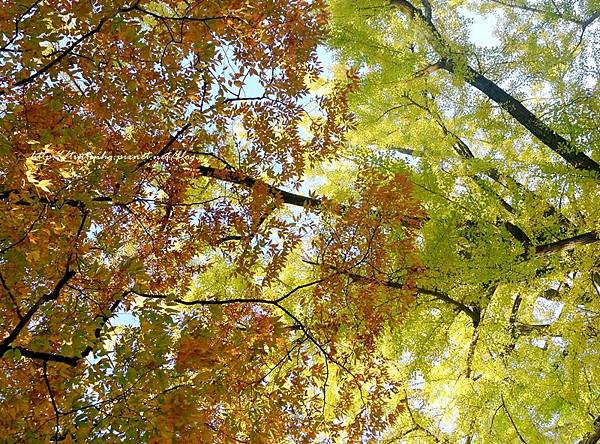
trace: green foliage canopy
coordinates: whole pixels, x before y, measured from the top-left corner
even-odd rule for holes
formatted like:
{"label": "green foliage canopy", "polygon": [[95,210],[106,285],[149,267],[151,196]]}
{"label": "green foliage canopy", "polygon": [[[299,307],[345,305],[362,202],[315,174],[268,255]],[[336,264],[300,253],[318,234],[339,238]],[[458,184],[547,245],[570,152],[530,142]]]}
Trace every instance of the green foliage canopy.
{"label": "green foliage canopy", "polygon": [[392,442],[579,442],[596,442],[600,436],[599,418],[600,379],[598,325],[600,310],[600,251],[597,243],[600,224],[600,155],[598,57],[600,34],[596,21],[600,14],[597,1],[533,2],[346,1],[332,1],[331,46],[342,64],[353,66],[361,73],[361,86],[351,102],[359,123],[350,138],[350,157],[378,165],[381,169],[408,173],[429,218],[420,231],[421,256],[427,272],[418,282],[419,294],[404,323],[389,331],[387,347],[397,361],[397,370],[406,383],[399,396],[407,408],[386,436]]}

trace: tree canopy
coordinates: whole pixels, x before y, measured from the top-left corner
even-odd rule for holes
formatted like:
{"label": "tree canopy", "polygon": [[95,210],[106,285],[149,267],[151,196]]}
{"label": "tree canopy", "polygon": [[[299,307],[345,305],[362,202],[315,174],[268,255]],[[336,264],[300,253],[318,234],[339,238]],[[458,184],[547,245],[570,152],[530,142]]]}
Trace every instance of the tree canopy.
{"label": "tree canopy", "polygon": [[[4,442],[292,443],[301,442],[595,443],[600,441],[600,353],[598,335],[600,308],[600,151],[598,57],[600,5],[596,0],[550,1],[313,1],[35,0],[28,2],[0,0],[0,441]],[[484,40],[475,34],[488,26]]]}
{"label": "tree canopy", "polygon": [[[598,402],[598,301],[600,287],[598,239],[600,133],[598,129],[598,29],[592,25],[600,13],[596,2],[452,2],[449,6],[425,0],[418,4],[406,1],[378,2],[333,2],[332,42],[344,63],[361,70],[361,87],[351,101],[359,122],[348,143],[360,157],[389,170],[409,175],[428,218],[420,231],[420,256],[426,270],[418,282],[418,295],[401,326],[389,333],[389,347],[394,350],[404,382],[407,414],[391,428],[388,438],[410,442],[562,442],[597,441],[600,437]],[[472,37],[470,25],[476,20],[491,27],[484,42]]]}

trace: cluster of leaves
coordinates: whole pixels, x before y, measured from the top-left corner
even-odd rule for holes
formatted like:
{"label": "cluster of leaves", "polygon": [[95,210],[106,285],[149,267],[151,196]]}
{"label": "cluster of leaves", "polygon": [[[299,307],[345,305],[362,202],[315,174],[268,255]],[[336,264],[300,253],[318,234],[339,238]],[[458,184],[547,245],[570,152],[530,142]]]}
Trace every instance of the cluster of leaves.
{"label": "cluster of leaves", "polygon": [[[393,413],[383,407],[396,388],[377,346],[377,333],[400,318],[414,295],[414,275],[420,271],[413,241],[423,217],[406,176],[364,169],[352,199],[339,202],[296,193],[308,168],[337,158],[353,123],[347,100],[357,80],[354,71],[319,94],[309,92],[321,73],[315,50],[325,34],[327,15],[323,1],[179,1],[165,0],[99,1],[34,0],[30,3],[0,1],[0,285],[0,441],[5,442],[312,442],[336,437],[349,443],[372,439],[383,431]],[[384,290],[391,275],[395,288]]]}
{"label": "cluster of leaves", "polygon": [[[0,439],[4,442],[388,442],[597,442],[600,438],[597,322],[600,309],[600,225],[597,55],[599,6],[597,1],[330,1],[294,1],[34,0],[27,4],[0,0],[0,413]],[[342,67],[338,80],[322,79],[317,49],[327,35]],[[500,31],[479,46],[469,33],[471,18],[495,22]],[[309,176],[318,176],[320,196],[300,192]]]}
{"label": "cluster of leaves", "polygon": [[[593,1],[516,1],[452,2],[395,0],[358,2],[341,0],[332,2],[331,45],[342,63],[355,67],[361,75],[361,86],[350,102],[359,122],[349,139],[356,163],[369,162],[387,172],[408,174],[428,216],[420,231],[420,256],[426,271],[417,281],[418,296],[405,319],[381,342],[386,355],[396,358],[394,378],[401,382],[397,402],[407,406],[382,440],[386,442],[597,442],[600,438],[598,317],[600,312],[599,235],[600,185],[598,114],[598,3]],[[471,32],[473,17],[478,21],[481,42]]]}

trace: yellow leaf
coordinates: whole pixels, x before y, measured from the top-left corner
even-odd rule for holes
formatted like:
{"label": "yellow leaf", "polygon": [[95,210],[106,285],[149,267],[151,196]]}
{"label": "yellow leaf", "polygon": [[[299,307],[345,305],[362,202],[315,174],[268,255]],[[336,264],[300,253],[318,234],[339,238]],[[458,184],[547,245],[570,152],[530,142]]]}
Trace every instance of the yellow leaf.
{"label": "yellow leaf", "polygon": [[29,159],[26,159],[25,164],[28,170],[33,171],[37,170],[37,168],[35,164],[31,158],[27,158]]}
{"label": "yellow leaf", "polygon": [[51,185],[51,181],[47,179],[44,179],[35,184],[36,187],[40,188],[44,191],[46,192],[50,192],[50,190],[48,188],[49,185]]}

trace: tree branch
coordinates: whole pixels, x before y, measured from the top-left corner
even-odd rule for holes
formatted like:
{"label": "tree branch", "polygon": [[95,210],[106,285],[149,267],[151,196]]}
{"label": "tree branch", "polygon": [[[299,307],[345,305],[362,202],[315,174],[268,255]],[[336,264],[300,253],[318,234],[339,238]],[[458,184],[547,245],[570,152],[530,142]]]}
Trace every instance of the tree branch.
{"label": "tree branch", "polygon": [[226,15],[207,17],[181,16],[165,16],[145,9],[136,4],[132,9],[160,20],[184,21],[199,22],[206,23],[211,21],[220,20],[237,20],[246,23],[244,20],[239,17],[231,15]]}
{"label": "tree branch", "polygon": [[55,417],[55,428],[54,441],[57,442],[59,441],[60,419],[60,412],[57,406],[54,394],[51,387],[48,376],[47,369],[47,361],[43,361],[43,376],[49,395],[52,406],[54,411]]}
{"label": "tree branch", "polygon": [[[39,77],[45,74],[53,67],[61,62],[66,57],[72,53],[74,49],[84,41],[96,34],[100,31],[108,20],[115,17],[119,13],[131,11],[136,7],[140,0],[137,0],[132,6],[119,8],[116,13],[104,17],[99,20],[98,24],[89,31],[81,36],[64,49],[59,51],[61,53],[57,57],[39,69],[34,73],[16,82],[12,86],[12,88],[21,87],[33,82]],[[0,90],[0,96],[6,93],[6,90]]]}
{"label": "tree branch", "polygon": [[600,416],[595,419],[595,420],[593,424],[594,428],[591,432],[586,435],[583,439],[578,442],[578,444],[595,444],[600,443]]}
{"label": "tree branch", "polygon": [[[79,356],[67,356],[46,352],[33,351],[21,346],[12,347],[3,342],[0,346],[0,359],[7,351],[17,351],[23,356],[32,359],[41,360],[45,362],[54,362],[66,364],[75,367],[81,360],[89,355],[93,351],[94,347],[93,345],[88,345]],[[108,321],[110,315],[104,312],[94,316],[94,321],[101,320],[100,325],[95,329],[94,336],[97,339],[101,338],[102,330]],[[122,296],[118,299],[109,307],[108,312],[112,315],[120,305],[122,301],[131,291],[125,291]]]}
{"label": "tree branch", "polygon": [[12,36],[5,45],[0,48],[0,52],[5,51],[10,51],[8,48],[14,41],[20,33],[20,25],[22,21],[26,20],[28,15],[43,1],[41,0],[36,0],[21,14],[14,20],[15,28]]}
{"label": "tree branch", "polygon": [[328,359],[350,375],[355,380],[360,390],[361,388],[357,378],[344,364],[333,357],[313,335],[299,318],[289,310],[280,304],[282,300],[289,296],[292,292],[309,285],[313,285],[318,282],[316,281],[303,286],[299,286],[291,292],[284,296],[274,300],[259,298],[236,298],[217,300],[197,300],[187,301],[181,298],[170,295],[140,292],[132,289],[131,293],[141,297],[165,300],[188,306],[192,306],[197,305],[202,306],[221,305],[250,303],[251,304],[261,304],[270,305],[276,307],[292,320],[295,324],[304,334],[309,341],[313,343],[326,359]]}
{"label": "tree branch", "polygon": [[323,202],[319,199],[289,192],[281,189],[257,179],[251,177],[243,173],[226,169],[220,169],[207,166],[199,166],[198,169],[199,174],[205,177],[209,177],[247,187],[251,188],[259,183],[267,187],[271,195],[275,197],[280,197],[284,203],[301,207],[306,207],[317,208],[321,206]]}
{"label": "tree branch", "polygon": [[2,345],[6,347],[12,343],[27,324],[40,307],[45,303],[58,298],[62,289],[76,273],[67,267],[67,268],[64,274],[57,283],[52,292],[46,294],[36,301],[21,318],[11,333],[2,341]]}
{"label": "tree branch", "polygon": [[0,358],[4,356],[6,352],[13,351],[18,351],[21,355],[30,359],[67,364],[74,367],[76,366],[79,359],[82,358],[61,355],[47,352],[43,352],[33,351],[21,346],[17,346],[13,347],[0,344]]}
{"label": "tree branch", "polygon": [[600,237],[596,231],[591,231],[586,233],[575,236],[550,243],[536,246],[535,251],[536,255],[546,255],[570,249],[600,241]]}
{"label": "tree branch", "polygon": [[481,320],[481,313],[477,307],[472,308],[461,302],[452,298],[447,294],[438,290],[419,287],[416,288],[418,293],[432,296],[439,300],[446,302],[456,307],[460,311],[464,313],[471,318],[474,327],[478,326]]}
{"label": "tree branch", "polygon": [[[29,76],[16,82],[11,86],[14,88],[24,86],[34,81],[47,72],[54,66],[58,64],[77,47],[80,43],[99,32],[110,17],[103,17],[96,26],[86,33],[84,34],[60,53],[57,57]],[[0,90],[0,95],[6,94],[6,90]]]}
{"label": "tree branch", "polygon": [[566,139],[549,127],[519,101],[485,76],[471,67],[455,53],[451,53],[449,41],[441,35],[431,20],[419,9],[406,0],[390,0],[391,4],[395,4],[405,16],[420,23],[425,28],[426,36],[434,49],[441,58],[439,66],[448,72],[456,75],[457,70],[465,70],[464,80],[478,89],[504,109],[533,135],[575,168],[589,173],[600,181],[600,165],[578,149]]}
{"label": "tree branch", "polygon": [[511,415],[506,406],[504,399],[503,394],[501,394],[502,405],[510,421],[520,440],[523,444],[527,444],[527,443],[522,436],[515,423]]}
{"label": "tree branch", "polygon": [[[434,289],[430,289],[417,286],[416,289],[417,293],[423,294],[435,297],[437,299],[448,303],[471,318],[473,325],[476,326],[480,323],[481,317],[480,311],[478,307],[474,307],[472,308],[463,303],[452,298],[447,294],[441,291]],[[326,266],[329,268],[333,269],[338,273],[345,275],[358,282],[376,282],[383,286],[394,289],[405,289],[406,287],[402,283],[389,280],[385,281],[376,281],[373,279],[348,271],[340,270],[332,266]],[[304,263],[311,265],[319,266],[319,263],[305,259],[302,259]]]}
{"label": "tree branch", "polygon": [[140,162],[136,166],[131,172],[130,174],[134,173],[139,169],[148,163],[165,154],[172,145],[191,127],[191,123],[188,122],[179,129],[176,134],[170,136],[169,140],[157,153],[152,156],[147,158]]}

